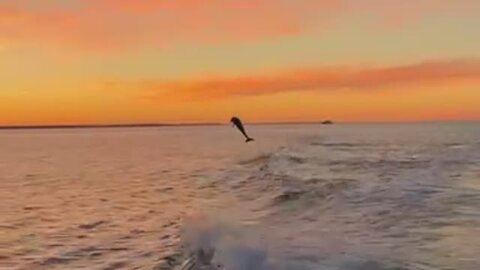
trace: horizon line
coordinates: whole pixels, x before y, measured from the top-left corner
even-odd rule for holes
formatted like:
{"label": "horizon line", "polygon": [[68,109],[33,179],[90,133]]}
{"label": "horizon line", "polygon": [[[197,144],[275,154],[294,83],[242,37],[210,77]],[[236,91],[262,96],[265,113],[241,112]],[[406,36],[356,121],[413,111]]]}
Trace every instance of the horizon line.
{"label": "horizon line", "polygon": [[[99,128],[137,128],[160,127],[185,127],[208,126],[220,126],[229,125],[229,123],[215,122],[199,122],[197,123],[136,123],[114,124],[37,124],[33,125],[29,124],[25,125],[0,125],[0,130],[11,130],[34,129],[76,129]],[[331,121],[335,124],[393,124],[426,123],[437,123],[442,122],[446,123],[463,122],[480,122],[480,119],[459,119],[457,120],[423,120],[389,121],[339,121],[341,122]],[[261,122],[252,122],[246,124],[250,125],[327,125],[323,122],[332,120],[320,120],[318,121],[281,121],[277,122],[273,121]]]}

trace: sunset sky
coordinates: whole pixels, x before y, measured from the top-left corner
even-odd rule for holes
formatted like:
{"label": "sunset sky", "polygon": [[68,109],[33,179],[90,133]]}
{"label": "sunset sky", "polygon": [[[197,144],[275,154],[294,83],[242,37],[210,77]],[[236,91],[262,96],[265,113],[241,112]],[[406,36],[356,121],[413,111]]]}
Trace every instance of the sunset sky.
{"label": "sunset sky", "polygon": [[182,122],[225,122],[233,115],[238,115],[250,122],[335,120],[342,121],[480,120],[480,1],[476,0],[168,0],[0,0],[0,125],[83,124]]}

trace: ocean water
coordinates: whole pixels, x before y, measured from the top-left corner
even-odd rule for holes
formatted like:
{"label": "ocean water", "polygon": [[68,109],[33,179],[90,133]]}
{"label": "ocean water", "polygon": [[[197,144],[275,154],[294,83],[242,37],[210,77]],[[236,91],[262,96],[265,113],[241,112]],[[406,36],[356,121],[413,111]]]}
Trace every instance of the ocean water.
{"label": "ocean water", "polygon": [[435,269],[480,270],[480,123],[430,123],[426,124],[366,125],[315,125],[249,126],[248,131],[257,141],[247,145],[236,130],[227,126],[201,127],[28,130],[0,130],[0,269],[176,269],[189,255],[204,251],[207,266],[198,261],[195,269],[262,270],[378,270]]}

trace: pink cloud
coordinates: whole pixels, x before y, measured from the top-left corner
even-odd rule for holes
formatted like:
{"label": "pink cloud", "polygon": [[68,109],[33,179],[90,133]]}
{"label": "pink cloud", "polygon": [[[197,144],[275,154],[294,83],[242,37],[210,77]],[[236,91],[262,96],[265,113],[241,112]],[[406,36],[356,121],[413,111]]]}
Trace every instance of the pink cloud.
{"label": "pink cloud", "polygon": [[249,42],[271,38],[301,35],[318,28],[333,27],[334,21],[355,14],[371,15],[382,21],[402,22],[437,12],[445,12],[459,16],[480,8],[480,2],[471,0],[455,1],[422,0],[416,1],[399,1],[395,2],[379,0],[297,0],[166,0],[45,0],[41,2],[34,0],[5,0],[0,3],[0,38],[36,43],[45,43],[62,47],[93,50],[107,51],[148,47],[158,47],[173,46],[179,43],[196,44],[226,42]]}
{"label": "pink cloud", "polygon": [[299,27],[296,21],[284,6],[273,4],[273,1],[256,1],[248,0],[222,1],[218,0],[198,1],[191,1],[182,0],[170,1],[148,0],[142,1],[120,0],[116,1],[108,0],[87,1],[80,5],[69,8],[57,8],[53,6],[39,10],[25,5],[26,1],[18,2],[23,4],[0,4],[0,37],[9,39],[51,43],[62,46],[88,49],[105,50],[123,49],[147,46],[153,47],[174,45],[180,42],[193,42],[204,43],[222,41],[245,41],[276,36],[294,35],[299,32]]}

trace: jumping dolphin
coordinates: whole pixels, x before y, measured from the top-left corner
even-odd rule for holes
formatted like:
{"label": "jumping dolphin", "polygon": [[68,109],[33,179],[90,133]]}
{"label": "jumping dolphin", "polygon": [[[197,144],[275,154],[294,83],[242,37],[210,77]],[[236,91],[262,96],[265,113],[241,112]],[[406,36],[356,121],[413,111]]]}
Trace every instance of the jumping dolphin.
{"label": "jumping dolphin", "polygon": [[241,121],[238,117],[232,117],[230,121],[232,124],[236,126],[245,137],[246,139],[246,143],[250,142],[255,140],[247,135],[243,125]]}

